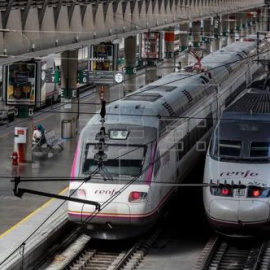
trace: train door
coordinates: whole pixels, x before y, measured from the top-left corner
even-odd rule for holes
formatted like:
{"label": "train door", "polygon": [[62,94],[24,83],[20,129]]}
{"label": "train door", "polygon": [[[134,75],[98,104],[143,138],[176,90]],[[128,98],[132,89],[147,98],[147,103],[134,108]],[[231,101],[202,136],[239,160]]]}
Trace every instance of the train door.
{"label": "train door", "polygon": [[222,104],[221,99],[222,101],[222,96],[220,95],[220,91],[218,90],[220,90],[219,86],[215,86],[214,88],[215,88],[216,97],[215,100],[216,106],[217,110],[216,108],[217,118],[219,118],[220,117],[222,112],[222,107],[221,109]]}
{"label": "train door", "polygon": [[166,127],[167,131],[166,133],[159,142],[157,149],[156,156],[160,154],[160,169],[158,174],[157,181],[161,181],[160,182],[165,184],[166,185],[161,185],[159,191],[160,198],[164,198],[168,193],[171,188],[172,188],[170,184],[175,182],[175,166],[176,168],[175,158],[174,131],[173,126],[168,126]]}
{"label": "train door", "polygon": [[176,169],[175,176],[176,174],[175,180],[176,182],[180,182],[184,176],[185,174],[186,168],[185,164],[186,160],[185,156],[188,151],[188,120],[185,119],[177,128],[174,134],[175,152],[175,161]]}
{"label": "train door", "polygon": [[211,110],[213,117],[213,125],[215,126],[217,122],[217,120],[219,117],[219,111],[217,102],[213,101],[211,104]]}

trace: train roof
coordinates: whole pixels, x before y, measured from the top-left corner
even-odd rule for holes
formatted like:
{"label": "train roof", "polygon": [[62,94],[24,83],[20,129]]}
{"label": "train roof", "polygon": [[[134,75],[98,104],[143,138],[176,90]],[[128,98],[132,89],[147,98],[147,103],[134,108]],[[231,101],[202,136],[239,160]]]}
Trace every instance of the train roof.
{"label": "train roof", "polygon": [[269,120],[270,112],[270,91],[256,88],[252,88],[224,111],[223,114],[222,119],[237,119],[250,120],[254,119],[259,120],[259,119],[264,120]]}
{"label": "train roof", "polygon": [[[245,50],[248,52],[255,47],[256,42],[240,42],[240,44],[234,43],[223,49],[213,53],[207,56],[203,59],[202,64],[206,63],[209,68],[213,68],[211,71],[204,74],[182,72],[169,74],[158,80],[130,94],[123,98],[108,105],[107,110],[106,123],[111,124],[124,123],[128,124],[141,125],[158,128],[161,119],[184,115],[190,108],[193,105],[200,100],[211,95],[215,91],[213,87],[205,87],[212,79],[217,80],[220,76],[224,76],[230,72],[230,68],[225,66],[227,63],[239,60],[237,53]],[[92,125],[100,125],[100,116],[96,115],[89,121],[87,126]]]}
{"label": "train roof", "polygon": [[[209,89],[202,91],[201,86],[202,86],[210,81],[205,75],[190,73],[172,73],[134,92],[119,100],[112,103],[107,106],[107,115],[106,122],[110,124],[115,123],[128,123],[158,128],[158,121],[164,117],[166,118],[173,117],[183,114],[190,108],[190,105],[195,103],[202,98],[210,94]],[[98,114],[91,119],[89,123],[94,124],[100,124]]]}

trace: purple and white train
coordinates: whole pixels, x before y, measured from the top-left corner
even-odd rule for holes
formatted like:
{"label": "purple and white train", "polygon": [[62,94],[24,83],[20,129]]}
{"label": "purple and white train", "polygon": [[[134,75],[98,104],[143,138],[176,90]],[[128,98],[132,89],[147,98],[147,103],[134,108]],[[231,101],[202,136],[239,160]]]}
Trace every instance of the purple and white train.
{"label": "purple and white train", "polygon": [[[93,237],[107,239],[117,239],[130,237],[138,235],[147,230],[156,222],[163,208],[176,191],[175,183],[181,182],[187,174],[194,166],[200,155],[205,153],[207,141],[219,115],[224,110],[258,73],[262,66],[254,61],[256,54],[256,40],[234,43],[205,57],[201,64],[208,70],[200,74],[183,72],[170,74],[136,91],[120,100],[108,105],[105,125],[109,138],[107,142],[108,148],[106,152],[107,161],[103,161],[107,171],[113,180],[104,181],[104,175],[96,174],[89,182],[83,183],[74,178],[86,177],[94,172],[97,167],[97,162],[94,157],[97,152],[95,146],[97,142],[95,138],[100,129],[101,124],[99,114],[93,117],[81,132],[76,151],[71,174],[70,193],[73,197],[95,201],[101,204],[102,210],[96,214],[94,206],[78,203],[68,202],[68,218],[73,222],[79,223],[87,222],[87,228]],[[269,42],[261,38],[260,47],[261,58],[269,58],[268,54]],[[106,204],[113,195],[113,199],[110,203]]]}

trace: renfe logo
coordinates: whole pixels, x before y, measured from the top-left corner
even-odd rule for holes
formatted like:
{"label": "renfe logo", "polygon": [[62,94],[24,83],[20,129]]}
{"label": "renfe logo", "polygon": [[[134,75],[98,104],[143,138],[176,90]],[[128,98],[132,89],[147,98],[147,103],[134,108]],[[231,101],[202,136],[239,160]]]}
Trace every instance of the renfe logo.
{"label": "renfe logo", "polygon": [[117,192],[114,188],[113,190],[95,190],[94,194],[95,192],[95,194],[106,195],[114,195],[120,192],[118,190]]}
{"label": "renfe logo", "polygon": [[249,170],[245,172],[238,171],[224,172],[220,173],[220,177],[225,176],[231,177],[236,176],[246,178],[250,177],[254,177],[258,176],[258,173],[252,172]]}

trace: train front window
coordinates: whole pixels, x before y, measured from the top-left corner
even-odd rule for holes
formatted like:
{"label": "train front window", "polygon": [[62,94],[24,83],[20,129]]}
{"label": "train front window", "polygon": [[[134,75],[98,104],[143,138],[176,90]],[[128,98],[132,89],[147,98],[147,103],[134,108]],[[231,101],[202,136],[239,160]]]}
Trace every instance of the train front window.
{"label": "train front window", "polygon": [[220,157],[230,157],[235,158],[240,157],[241,149],[241,141],[225,140],[217,140],[215,144],[214,155]]}
{"label": "train front window", "polygon": [[[130,176],[135,177],[140,175],[141,173],[144,160],[145,152],[146,147],[142,146],[137,146],[115,145],[108,145],[108,150],[104,152],[107,156],[107,159],[103,163],[106,169],[112,177],[117,176]],[[98,164],[97,160],[94,158],[98,151],[93,144],[86,144],[85,152],[85,156],[83,164],[83,174],[90,174],[94,172],[97,168]]]}
{"label": "train front window", "polygon": [[213,139],[213,143],[211,144],[210,153],[213,158],[216,158],[224,161],[228,161],[232,160],[240,162],[257,162],[257,163],[270,161],[270,123],[263,121],[256,121],[244,120],[240,121],[234,120],[226,120],[221,120],[214,133]]}
{"label": "train front window", "polygon": [[251,146],[250,155],[251,158],[265,158],[270,157],[270,143],[268,142],[251,142]]}

